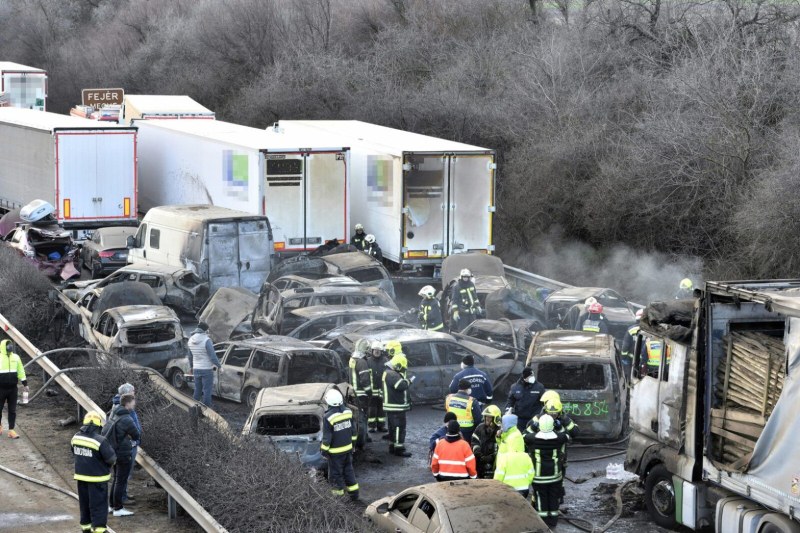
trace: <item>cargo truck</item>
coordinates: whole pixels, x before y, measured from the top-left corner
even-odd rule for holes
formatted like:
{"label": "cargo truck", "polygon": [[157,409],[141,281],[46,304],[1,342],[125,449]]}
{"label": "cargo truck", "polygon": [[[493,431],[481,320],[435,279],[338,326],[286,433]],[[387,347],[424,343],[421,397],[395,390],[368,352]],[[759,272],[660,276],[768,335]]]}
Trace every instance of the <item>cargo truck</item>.
{"label": "cargo truck", "polygon": [[188,96],[182,95],[125,95],[120,116],[120,124],[131,125],[133,121],[139,120],[158,119],[215,119],[215,113],[197,102]]}
{"label": "cargo truck", "polygon": [[348,240],[348,148],[333,137],[321,134],[300,136],[277,133],[215,120],[139,120],[140,180],[141,205],[143,210],[162,205],[209,204],[269,217],[274,235],[276,253],[285,256],[313,250],[328,240],[336,239],[342,243]]}
{"label": "cargo truck", "polygon": [[274,128],[285,133],[305,135],[322,132],[332,135],[351,148],[351,224],[364,224],[366,233],[375,235],[385,259],[403,274],[439,277],[442,259],[452,254],[467,252],[493,253],[492,225],[495,208],[495,151],[488,149],[357,121],[297,121],[281,120]]}
{"label": "cargo truck", "polygon": [[73,238],[83,239],[91,229],[106,226],[137,224],[137,135],[136,127],[127,127],[53,113],[7,107],[0,109],[0,210],[5,212],[19,208],[35,199],[42,199],[56,207],[55,216],[57,222],[73,232]]}
{"label": "cargo truck", "polygon": [[652,304],[646,309],[634,352],[630,414],[631,433],[624,467],[640,476],[645,486],[645,502],[654,521],[663,527],[676,528],[679,524],[695,530],[713,526],[717,533],[795,533],[800,531],[800,447],[797,440],[800,426],[797,410],[800,398],[800,281],[707,282],[694,300]]}
{"label": "cargo truck", "polygon": [[11,62],[0,61],[0,99],[3,103],[0,107],[5,106],[42,111],[46,111],[46,103],[48,84],[47,74],[44,70]]}

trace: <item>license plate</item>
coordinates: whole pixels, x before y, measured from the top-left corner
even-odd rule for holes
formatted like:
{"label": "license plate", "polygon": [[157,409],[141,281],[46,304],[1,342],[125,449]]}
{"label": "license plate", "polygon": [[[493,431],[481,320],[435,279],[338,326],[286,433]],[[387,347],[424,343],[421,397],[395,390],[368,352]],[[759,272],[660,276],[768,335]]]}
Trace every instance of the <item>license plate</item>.
{"label": "license plate", "polygon": [[128,254],[126,253],[122,253],[115,256],[119,259],[127,260]]}

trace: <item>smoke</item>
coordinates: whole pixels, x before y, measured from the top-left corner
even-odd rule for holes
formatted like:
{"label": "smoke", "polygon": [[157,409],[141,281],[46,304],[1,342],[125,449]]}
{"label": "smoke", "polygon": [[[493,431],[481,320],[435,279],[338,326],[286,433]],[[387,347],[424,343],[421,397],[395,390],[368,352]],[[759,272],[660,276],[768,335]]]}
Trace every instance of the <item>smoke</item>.
{"label": "smoke", "polygon": [[615,245],[608,248],[598,249],[588,244],[563,237],[556,231],[552,231],[532,243],[528,250],[512,252],[504,254],[505,263],[570,285],[583,286],[593,286],[614,289],[631,302],[646,304],[653,301],[673,298],[681,280],[688,277],[693,281],[696,287],[702,282],[703,262],[697,257],[677,257],[662,253],[641,251],[625,245]]}

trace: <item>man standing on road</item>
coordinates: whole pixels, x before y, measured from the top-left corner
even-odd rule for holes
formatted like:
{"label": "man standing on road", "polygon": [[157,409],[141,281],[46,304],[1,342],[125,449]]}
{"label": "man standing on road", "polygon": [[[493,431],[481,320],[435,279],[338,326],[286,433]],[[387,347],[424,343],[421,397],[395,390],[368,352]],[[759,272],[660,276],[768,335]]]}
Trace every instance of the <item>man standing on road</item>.
{"label": "man standing on road", "polygon": [[[129,484],[133,476],[134,467],[142,432],[142,428],[135,409],[130,410],[131,417],[136,427],[140,434],[140,440],[131,441],[132,448],[131,455],[131,461],[132,467],[128,480]],[[135,396],[135,389],[133,385],[129,383],[125,383],[118,388],[118,393],[112,400],[112,408],[107,418],[110,418],[119,405],[121,396],[127,394]],[[124,505],[135,505],[136,501],[129,497],[126,486],[126,491],[123,497],[123,501]]]}
{"label": "man standing on road", "polygon": [[[350,383],[357,398],[359,410],[359,418],[364,427],[368,427],[368,414],[371,398],[373,394],[371,379],[371,370],[369,366],[369,362],[366,358],[369,351],[369,342],[365,339],[359,339],[351,356],[349,361],[350,377]],[[371,441],[370,437],[367,437],[367,442]]]}
{"label": "man standing on road", "polygon": [[18,439],[19,437],[15,430],[16,412],[18,396],[18,383],[22,383],[25,393],[29,391],[25,370],[20,358],[14,351],[14,344],[9,340],[4,340],[0,342],[0,435],[3,430],[1,417],[3,405],[6,402],[8,409],[8,414],[9,428],[8,437],[11,439]]}
{"label": "man standing on road", "polygon": [[396,346],[388,347],[393,355],[383,376],[383,390],[384,400],[383,407],[388,416],[389,433],[388,437],[391,442],[389,449],[389,453],[402,457],[410,457],[411,453],[406,450],[404,445],[406,433],[406,414],[411,408],[408,391],[414,379],[407,380],[407,359],[402,353],[400,343],[395,341]]}
{"label": "man standing on road", "polygon": [[563,491],[563,479],[561,451],[564,444],[570,440],[567,432],[559,433],[555,431],[554,419],[549,415],[543,415],[539,420],[539,431],[535,434],[528,434],[524,437],[527,451],[532,458],[535,472],[533,483],[534,495],[534,505],[540,516],[549,527],[556,527],[559,516],[559,506]]}
{"label": "man standing on road", "polygon": [[473,432],[475,427],[480,423],[481,417],[481,409],[480,404],[471,394],[471,386],[469,380],[463,379],[458,383],[458,392],[447,396],[445,402],[445,410],[456,414],[464,439],[467,443],[471,442]]}
{"label": "man standing on road", "polygon": [[371,348],[371,356],[367,362],[371,372],[370,377],[371,377],[370,384],[372,392],[370,399],[368,418],[368,425],[370,433],[386,431],[385,426],[386,421],[383,404],[385,399],[382,385],[388,359],[380,341],[373,341]]}
{"label": "man standing on road", "polygon": [[461,269],[459,279],[453,286],[451,292],[451,318],[450,327],[451,331],[460,332],[482,314],[482,311],[475,286],[472,280],[472,275],[470,269]]}
{"label": "man standing on road", "polygon": [[481,479],[492,479],[494,473],[495,463],[497,456],[498,444],[497,440],[501,422],[502,415],[500,409],[494,405],[489,405],[482,411],[483,422],[479,424],[473,433],[471,443],[473,451],[477,459],[477,464],[478,474]]}
{"label": "man standing on road", "polygon": [[436,292],[433,286],[427,285],[420,290],[418,294],[422,299],[419,305],[418,317],[421,328],[430,331],[440,331],[444,329],[443,318],[440,303],[435,297]]}
{"label": "man standing on road", "polygon": [[355,225],[355,233],[351,239],[351,244],[357,248],[362,251],[364,250],[364,242],[366,235],[363,224],[359,223]]}
{"label": "man standing on road", "polygon": [[475,362],[473,355],[469,354],[463,357],[461,364],[461,371],[454,376],[450,384],[449,390],[452,395],[458,391],[459,381],[466,380],[470,383],[473,397],[483,404],[491,402],[493,398],[493,389],[491,381],[487,373],[474,367]]}
{"label": "man standing on road", "polygon": [[95,412],[88,412],[83,419],[83,425],[71,440],[71,446],[74,457],[74,478],[77,482],[80,513],[80,526],[82,532],[102,533],[106,531],[108,511],[108,482],[110,478],[110,468],[115,464],[116,458],[113,448],[104,437],[100,435],[102,420],[99,414]]}
{"label": "man standing on road", "polygon": [[332,388],[324,394],[324,400],[329,407],[324,416],[323,435],[320,447],[321,454],[328,459],[328,479],[332,486],[332,493],[337,496],[343,496],[346,490],[352,501],[359,500],[359,486],[355,477],[353,465],[353,444],[358,440],[352,421],[353,415],[351,410],[345,406],[343,396],[339,390]]}
{"label": "man standing on road", "polygon": [[522,373],[522,377],[512,387],[505,408],[509,411],[518,416],[518,428],[520,432],[524,432],[529,421],[542,410],[541,396],[545,393],[545,388],[542,384],[537,382],[534,375],[531,367],[525,367]]}
{"label": "man standing on road", "polygon": [[195,386],[193,396],[194,400],[201,401],[205,406],[212,407],[212,396],[214,377],[214,372],[221,366],[214,350],[213,343],[208,335],[208,325],[201,321],[191,335],[188,342],[189,351],[188,358],[190,370],[194,377]]}
{"label": "man standing on road", "polygon": [[141,436],[130,413],[135,409],[135,399],[133,395],[125,394],[120,397],[120,406],[115,409],[104,425],[101,433],[110,443],[114,449],[117,459],[114,469],[114,477],[111,489],[111,506],[113,510],[113,516],[118,517],[134,515],[134,513],[124,508],[124,494],[126,493],[128,480],[132,466],[132,442],[140,440]]}
{"label": "man standing on road", "polygon": [[457,421],[449,421],[447,425],[447,431],[444,439],[439,440],[434,450],[431,461],[431,471],[438,482],[466,479],[476,479],[477,473],[475,457],[468,442],[462,438],[461,429]]}
{"label": "man standing on road", "polygon": [[433,433],[429,439],[429,459],[431,458],[434,451],[437,443],[446,436],[447,432],[448,423],[451,421],[456,421],[457,419],[455,413],[450,412],[446,412],[444,418],[444,424],[440,427]]}

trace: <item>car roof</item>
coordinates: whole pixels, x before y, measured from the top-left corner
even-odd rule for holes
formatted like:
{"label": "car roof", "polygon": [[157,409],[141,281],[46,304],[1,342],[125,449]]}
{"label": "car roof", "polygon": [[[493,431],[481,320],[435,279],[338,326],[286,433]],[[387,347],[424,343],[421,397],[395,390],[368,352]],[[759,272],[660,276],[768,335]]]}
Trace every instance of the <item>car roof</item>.
{"label": "car roof", "polygon": [[[254,411],[261,408],[291,404],[295,405],[301,402],[313,402],[321,404],[325,393],[332,385],[328,383],[306,383],[301,384],[273,387],[261,391],[254,407]],[[268,391],[265,395],[263,391]]]}
{"label": "car roof", "polygon": [[280,280],[289,280],[299,282],[311,287],[337,284],[354,284],[358,285],[361,283],[349,276],[341,275],[325,275],[325,277],[317,278],[308,277],[301,274],[286,274],[270,282],[266,282],[266,284],[273,284]]}
{"label": "car roof", "polygon": [[277,335],[268,335],[252,338],[224,342],[238,346],[244,346],[256,348],[266,348],[287,353],[301,350],[306,351],[310,350],[317,351],[327,351],[325,349],[305,341],[290,337]]}
{"label": "car roof", "polygon": [[320,257],[320,259],[337,267],[344,272],[360,268],[376,266],[382,266],[380,262],[365,253],[360,252],[349,252],[329,255]]}
{"label": "car roof", "polygon": [[318,305],[292,310],[291,314],[305,318],[310,319],[329,316],[335,316],[345,314],[368,313],[376,315],[398,316],[401,314],[398,310],[380,306],[346,305]]}
{"label": "car roof", "polygon": [[472,480],[431,483],[411,488],[443,505],[447,510],[451,510],[474,506],[479,502],[483,504],[501,503],[507,501],[511,495],[517,493],[511,487],[499,481],[487,479],[470,479]]}
{"label": "car roof", "polygon": [[553,292],[548,295],[547,301],[554,300],[572,300],[585,299],[596,295],[606,290],[605,288],[589,287],[566,287]]}
{"label": "car roof", "polygon": [[356,282],[355,284],[343,285],[332,285],[312,286],[287,289],[281,291],[281,297],[288,298],[296,296],[300,296],[318,294],[373,294],[386,293],[378,287],[362,285]]}
{"label": "car roof", "polygon": [[401,344],[405,342],[428,341],[456,341],[451,335],[445,333],[413,328],[415,329],[396,329],[374,332],[369,332],[362,335],[357,332],[344,335],[349,338],[352,335],[362,338],[366,338],[379,341],[394,340],[401,342]]}
{"label": "car roof", "polygon": [[606,334],[568,330],[546,330],[536,334],[532,343],[533,357],[533,363],[538,358],[551,357],[574,358],[590,358],[611,360],[615,353],[614,340],[613,336]]}
{"label": "car roof", "polygon": [[108,310],[107,312],[116,318],[114,319],[123,324],[128,325],[156,320],[164,320],[179,321],[174,311],[168,307],[161,305],[130,305],[126,306],[116,307]]}

